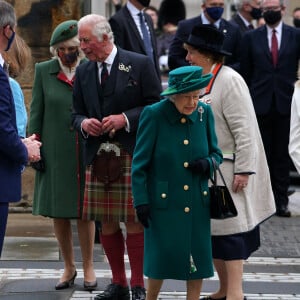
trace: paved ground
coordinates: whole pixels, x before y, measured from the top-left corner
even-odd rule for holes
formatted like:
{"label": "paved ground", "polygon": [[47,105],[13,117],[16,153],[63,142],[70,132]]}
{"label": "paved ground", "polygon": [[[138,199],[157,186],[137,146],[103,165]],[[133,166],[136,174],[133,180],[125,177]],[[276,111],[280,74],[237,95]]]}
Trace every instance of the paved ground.
{"label": "paved ground", "polygon": [[[73,288],[66,291],[55,291],[54,286],[61,274],[63,266],[52,227],[52,221],[46,218],[34,216],[24,209],[16,209],[10,213],[5,245],[0,265],[0,299],[4,300],[69,299],[75,300],[80,299],[93,299],[95,294],[99,293],[110,282],[111,274],[100,244],[96,244],[94,257],[99,289],[93,293],[87,293],[82,289],[83,277],[80,253],[76,233],[74,237],[76,263],[78,274]],[[272,217],[261,226],[261,233],[262,247],[245,263],[244,287],[248,300],[258,299],[262,300],[291,299],[300,299],[300,190],[290,197],[290,208],[294,217],[286,218]],[[166,280],[159,299],[185,299],[185,287],[183,282],[171,280]],[[203,283],[203,296],[217,289],[217,279],[216,275]]]}

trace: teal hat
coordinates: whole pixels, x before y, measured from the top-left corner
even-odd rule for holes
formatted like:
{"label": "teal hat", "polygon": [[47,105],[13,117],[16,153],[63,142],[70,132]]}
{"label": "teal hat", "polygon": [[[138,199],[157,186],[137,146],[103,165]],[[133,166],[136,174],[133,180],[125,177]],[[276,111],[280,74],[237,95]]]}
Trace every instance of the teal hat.
{"label": "teal hat", "polygon": [[212,78],[212,74],[207,74],[202,76],[202,67],[196,66],[183,66],[185,67],[180,67],[173,70],[169,73],[168,88],[164,90],[160,95],[163,96],[185,93],[204,88],[208,85],[211,78]]}
{"label": "teal hat", "polygon": [[52,34],[50,41],[50,46],[52,46],[61,42],[68,40],[72,38],[78,34],[78,30],[77,23],[79,23],[75,20],[69,20],[61,23],[55,28]]}

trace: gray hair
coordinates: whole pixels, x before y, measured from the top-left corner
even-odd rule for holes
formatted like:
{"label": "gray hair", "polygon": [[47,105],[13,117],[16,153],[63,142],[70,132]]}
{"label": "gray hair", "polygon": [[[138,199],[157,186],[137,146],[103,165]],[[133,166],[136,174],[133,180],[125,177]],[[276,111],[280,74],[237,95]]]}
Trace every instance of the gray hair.
{"label": "gray hair", "polygon": [[81,18],[78,22],[78,28],[80,31],[80,27],[86,25],[91,27],[92,29],[92,34],[96,37],[97,37],[99,41],[102,41],[103,35],[104,34],[106,34],[111,42],[113,43],[114,42],[114,38],[112,30],[110,25],[106,18],[103,16],[95,14],[90,14]]}
{"label": "gray hair", "polygon": [[[285,0],[279,0],[279,5],[281,6],[285,6]],[[261,0],[261,7],[263,5],[266,0]]]}
{"label": "gray hair", "polygon": [[16,17],[13,6],[5,1],[0,0],[0,27],[3,27],[8,25],[13,28],[15,27],[16,23]]}
{"label": "gray hair", "polygon": [[238,11],[241,10],[242,6],[245,4],[250,2],[252,0],[235,0],[234,2],[235,6]]}

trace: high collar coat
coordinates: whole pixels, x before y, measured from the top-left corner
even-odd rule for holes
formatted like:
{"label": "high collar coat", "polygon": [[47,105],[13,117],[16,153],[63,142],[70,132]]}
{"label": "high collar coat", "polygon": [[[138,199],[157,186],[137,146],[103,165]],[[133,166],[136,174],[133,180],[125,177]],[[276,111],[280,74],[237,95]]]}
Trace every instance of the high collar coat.
{"label": "high collar coat", "polygon": [[[208,160],[212,171],[211,159],[213,156],[219,164],[222,159],[221,152],[217,145],[217,139],[215,133],[213,115],[210,107],[200,102],[198,109],[188,116],[180,114],[171,101],[163,100],[159,103],[146,107],[141,115],[137,138],[137,142],[133,158],[132,169],[132,188],[135,207],[144,204],[149,204],[151,212],[150,226],[145,231],[144,274],[154,279],[174,279],[185,280],[210,277],[213,273],[212,264],[208,180],[209,174],[194,174],[187,167],[187,163],[195,159],[204,158]],[[195,273],[191,273],[191,256],[197,269]]]}

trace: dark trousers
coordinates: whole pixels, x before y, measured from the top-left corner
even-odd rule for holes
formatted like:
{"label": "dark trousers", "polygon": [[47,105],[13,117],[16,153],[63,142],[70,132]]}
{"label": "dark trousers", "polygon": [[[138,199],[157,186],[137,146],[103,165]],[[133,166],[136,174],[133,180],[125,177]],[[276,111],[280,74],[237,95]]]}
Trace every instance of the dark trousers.
{"label": "dark trousers", "polygon": [[8,213],[8,209],[9,205],[8,202],[0,202],[0,258],[1,256],[3,245],[6,229]]}
{"label": "dark trousers", "polygon": [[261,134],[265,150],[270,173],[272,187],[277,208],[287,207],[288,203],[288,198],[287,193],[290,181],[289,177],[290,165],[290,160],[288,150],[289,139],[290,123],[290,115],[282,115],[274,109],[269,114],[257,116],[257,118]]}

